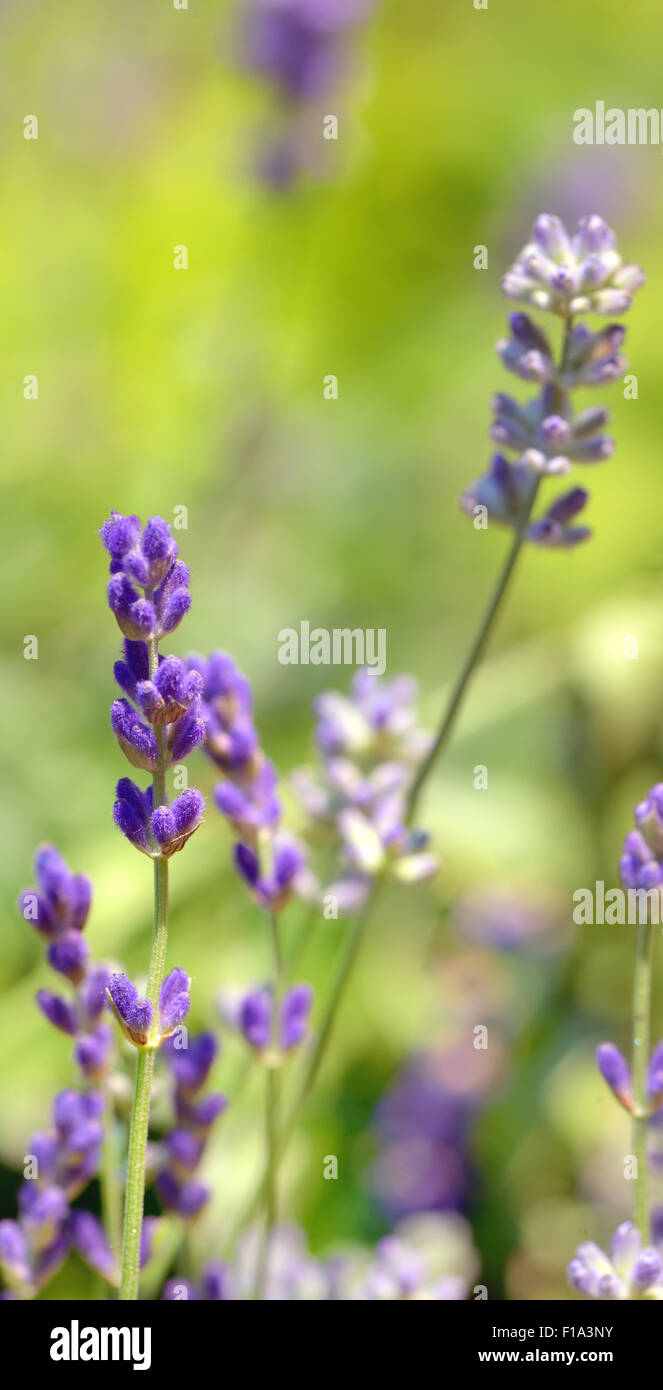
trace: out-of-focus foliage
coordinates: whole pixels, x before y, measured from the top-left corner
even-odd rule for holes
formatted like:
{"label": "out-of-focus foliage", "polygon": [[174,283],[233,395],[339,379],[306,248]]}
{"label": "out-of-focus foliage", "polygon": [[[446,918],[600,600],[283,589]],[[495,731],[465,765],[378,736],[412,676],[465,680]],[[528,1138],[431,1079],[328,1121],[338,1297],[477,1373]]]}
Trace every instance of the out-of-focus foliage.
{"label": "out-of-focus foliage", "polygon": [[[313,1249],[381,1234],[386,1222],[369,1190],[375,1104],[401,1063],[445,1030],[445,961],[459,949],[447,908],[467,888],[495,880],[556,894],[569,921],[573,890],[602,878],[611,884],[633,804],[662,773],[663,515],[660,508],[662,200],[659,147],[576,147],[572,111],[601,97],[621,107],[660,105],[660,6],[641,0],[635,25],[615,0],[489,6],[381,3],[354,39],[353,64],[336,98],[341,138],[320,145],[320,175],[278,194],[253,177],[255,144],[273,116],[268,89],[233,62],[238,7],[197,0],[184,12],[156,0],[71,0],[65,7],[5,0],[0,9],[3,218],[0,224],[0,294],[3,312],[2,628],[4,708],[0,959],[2,1215],[10,1214],[27,1134],[43,1125],[52,1091],[72,1078],[67,1041],[54,1039],[31,1001],[45,977],[39,944],[13,908],[38,840],[52,840],[96,885],[88,932],[94,952],[138,975],[148,959],[150,871],[111,825],[114,781],[125,772],[107,721],[118,636],[104,600],[106,565],[95,533],[111,506],[145,515],[189,508],[180,551],[192,567],[193,609],[186,628],[186,649],[229,648],[254,684],[262,743],[284,774],[309,756],[312,696],[329,684],[346,687],[349,671],[279,665],[277,632],[307,619],[323,627],[387,627],[389,673],[411,669],[422,681],[425,720],[434,721],[503,555],[504,536],[472,530],[456,499],[488,458],[489,395],[505,383],[493,349],[508,313],[498,283],[538,211],[603,214],[650,279],[628,317],[627,353],[639,383],[637,401],[611,391],[616,457],[589,474],[591,542],[573,554],[528,553],[447,758],[421,806],[445,865],[434,886],[389,892],[369,937],[315,1098],[284,1170],[287,1205],[308,1228]],[[592,1046],[605,1034],[626,1045],[632,929],[576,927],[554,969],[534,957],[511,979],[518,1013],[504,1082],[475,1126],[470,1214],[491,1295],[565,1297],[564,1266],[579,1238],[604,1236],[629,1209],[621,1172],[625,1125],[592,1068]],[[205,825],[173,867],[171,959],[193,975],[193,1026],[208,1025],[219,988],[254,981],[267,966],[265,926],[231,873],[226,828],[211,806]],[[194,1239],[208,1255],[259,1162],[262,1089],[256,1076],[221,1124],[207,1167],[218,1192],[211,1221]],[[320,925],[300,969],[324,997],[345,928]],[[91,1292],[73,1259],[49,1290],[52,1297]],[[232,1093],[242,1054],[230,1040],[213,1078]],[[339,1155],[339,1182],[322,1180],[322,1156]],[[23,139],[24,116],[39,116],[39,140]],[[324,375],[338,376],[339,400],[323,399]],[[173,247],[188,246],[189,270],[173,269]],[[39,376],[39,400],[23,398],[26,375]],[[23,659],[25,635],[38,637],[39,660]],[[475,245],[488,246],[488,270],[473,269]],[[488,766],[488,790],[473,789],[475,765]],[[624,637],[638,637],[638,659],[625,660]],[[212,772],[201,758],[198,781],[209,792]]]}

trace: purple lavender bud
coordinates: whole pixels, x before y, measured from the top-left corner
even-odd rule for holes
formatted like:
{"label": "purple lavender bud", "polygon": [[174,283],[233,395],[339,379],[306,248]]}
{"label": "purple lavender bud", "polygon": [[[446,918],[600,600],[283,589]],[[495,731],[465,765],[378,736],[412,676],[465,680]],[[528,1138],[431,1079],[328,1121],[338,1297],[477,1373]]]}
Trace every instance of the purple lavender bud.
{"label": "purple lavender bud", "polygon": [[87,1079],[96,1082],[101,1081],[106,1073],[113,1044],[113,1036],[111,1028],[107,1025],[101,1024],[91,1033],[81,1035],[77,1040],[74,1051],[74,1059]]}
{"label": "purple lavender bud", "polygon": [[289,1050],[299,1044],[307,1033],[309,1016],[313,1000],[313,992],[310,986],[303,984],[293,986],[284,996],[281,1007],[281,1039],[284,1049]]}
{"label": "purple lavender bud", "polygon": [[168,599],[164,607],[160,620],[160,631],[162,635],[166,635],[174,631],[188,612],[191,606],[191,597],[188,589],[183,587],[175,590]]}
{"label": "purple lavender bud", "polygon": [[69,1253],[70,1247],[70,1239],[66,1227],[59,1231],[50,1245],[38,1251],[35,1260],[33,1278],[37,1291],[52,1278],[64,1261]]}
{"label": "purple lavender bud", "polygon": [[28,1246],[23,1232],[17,1221],[7,1219],[0,1221],[0,1267],[7,1278],[22,1285],[28,1286],[30,1282],[30,1267]]}
{"label": "purple lavender bud", "polygon": [[159,753],[156,737],[150,727],[141,722],[127,699],[115,700],[111,708],[111,725],[121,748],[130,763],[137,768],[152,772],[156,769]]}
{"label": "purple lavender bud", "polygon": [[631,1282],[641,1292],[647,1289],[659,1279],[663,1270],[663,1261],[658,1251],[654,1247],[650,1246],[642,1250],[631,1272]]}
{"label": "purple lavender bud", "polygon": [[107,1007],[107,988],[110,976],[110,972],[107,966],[102,965],[91,968],[79,987],[78,996],[79,1006],[84,1013],[89,1026],[93,1025]]}
{"label": "purple lavender bud", "polygon": [[167,857],[182,849],[186,842],[199,826],[205,809],[205,802],[201,792],[192,788],[187,790],[168,807],[164,806],[157,808],[152,817],[152,831],[163,855]]}
{"label": "purple lavender bud", "polygon": [[113,818],[116,825],[129,841],[140,851],[149,854],[148,831],[152,810],[152,790],[151,786],[144,794],[129,778],[121,778],[117,785],[116,792],[117,797],[113,809]]}
{"label": "purple lavender bud", "polygon": [[57,925],[50,907],[43,896],[33,889],[26,889],[20,895],[18,901],[18,909],[25,920],[31,922],[48,940],[57,934]]}
{"label": "purple lavender bud", "polygon": [[613,1235],[611,1242],[611,1255],[615,1265],[621,1266],[622,1264],[630,1266],[637,1257],[641,1248],[641,1237],[634,1223],[627,1220],[618,1226]]}
{"label": "purple lavender bud", "polygon": [[214,1093],[193,1104],[188,1102],[180,1107],[183,1116],[192,1127],[199,1129],[208,1129],[221,1114],[227,1109],[228,1099],[223,1093]]}
{"label": "purple lavender bud", "polygon": [[303,855],[297,846],[291,843],[284,842],[276,844],[274,858],[274,878],[277,886],[282,889],[289,887],[303,863]]}
{"label": "purple lavender bud", "polygon": [[48,960],[53,969],[69,978],[75,984],[79,984],[84,976],[89,954],[89,949],[85,938],[74,928],[49,946],[47,953]]}
{"label": "purple lavender bud", "polygon": [[192,1095],[204,1085],[218,1052],[218,1042],[211,1032],[204,1032],[188,1039],[188,1048],[177,1048],[172,1042],[166,1045],[167,1056],[177,1084],[186,1094]]}
{"label": "purple lavender bud", "polygon": [[569,255],[569,241],[564,226],[559,217],[548,214],[540,214],[534,224],[534,239],[543,252],[552,259],[558,260]]}
{"label": "purple lavender bud", "polygon": [[60,997],[44,989],[38,991],[35,997],[38,1006],[48,1021],[61,1031],[72,1036],[76,1033],[78,1025],[77,1015],[74,1007]]}
{"label": "purple lavender bud", "polygon": [[84,1210],[76,1210],[71,1213],[68,1220],[68,1230],[73,1247],[89,1266],[104,1277],[113,1280],[117,1277],[116,1263],[107,1241],[103,1227],[93,1214]]}
{"label": "purple lavender bud", "polygon": [[112,510],[110,517],[101,527],[99,534],[103,544],[113,560],[121,560],[127,552],[133,548],[137,542],[140,534],[140,522],[138,517],[133,515],[124,517],[121,513]]}
{"label": "purple lavender bud", "polygon": [[252,847],[240,843],[235,848],[234,856],[236,868],[252,890],[253,897],[262,908],[276,912],[281,911],[288,901],[294,889],[294,880],[302,868],[304,861],[302,853],[298,846],[288,839],[276,837],[272,843],[272,867],[269,875],[261,877],[258,857]]}
{"label": "purple lavender bud", "polygon": [[209,1187],[195,1179],[191,1179],[182,1183],[178,1181],[172,1173],[167,1170],[158,1175],[155,1186],[159,1199],[165,1209],[175,1212],[184,1219],[192,1219],[197,1215],[208,1200],[210,1195]]}
{"label": "purple lavender bud", "polygon": [[152,816],[152,832],[162,851],[176,838],[176,826],[172,812],[166,804],[156,808]]}
{"label": "purple lavender bud", "polygon": [[636,806],[634,815],[638,830],[655,857],[663,857],[663,784],[656,784],[650,791],[644,800]]}
{"label": "purple lavender bud", "polygon": [[54,1101],[53,1108],[54,1120],[59,1136],[64,1140],[87,1121],[98,1119],[104,1109],[104,1099],[102,1094],[98,1092],[81,1093],[73,1088],[69,1088],[57,1094]]}
{"label": "purple lavender bud", "polygon": [[229,1266],[220,1260],[212,1260],[206,1265],[201,1278],[201,1297],[207,1301],[226,1301],[233,1300],[231,1271]]}
{"label": "purple lavender bud", "polygon": [[188,1013],[190,1006],[190,979],[186,971],[180,968],[174,968],[165,979],[161,987],[159,998],[159,1013],[160,1033],[162,1039],[172,1034]]}
{"label": "purple lavender bud", "polygon": [[182,761],[198,746],[205,740],[206,728],[204,721],[196,714],[190,713],[181,717],[173,727],[172,736],[169,740],[170,763],[174,763]]}
{"label": "purple lavender bud", "polygon": [[259,861],[256,852],[249,846],[240,843],[235,846],[234,854],[236,867],[251,888],[255,888],[258,882],[259,874]]}
{"label": "purple lavender bud", "polygon": [[617,1047],[612,1042],[606,1042],[599,1045],[596,1051],[596,1061],[601,1075],[613,1092],[628,1109],[632,1108],[632,1086],[630,1069],[626,1060]]}
{"label": "purple lavender bud", "polygon": [[149,588],[156,588],[164,578],[177,554],[177,545],[171,534],[169,525],[161,518],[156,516],[147,521],[141,540],[141,550],[149,568]]}
{"label": "purple lavender bud", "polygon": [[108,603],[124,636],[133,641],[148,641],[153,637],[156,621],[156,616],[153,604],[149,600],[140,597],[137,591],[124,574],[114,574],[109,581],[107,589]]}
{"label": "purple lavender bud", "polygon": [[125,1036],[136,1046],[144,1046],[148,1043],[153,1014],[152,1005],[148,1000],[140,996],[135,986],[125,974],[112,974],[107,989],[114,1014]]}
{"label": "purple lavender bud", "polygon": [[243,1000],[241,1007],[239,1020],[241,1031],[251,1047],[261,1050],[267,1047],[271,1038],[272,1016],[272,997],[268,990],[263,989],[249,994]]}
{"label": "purple lavender bud", "polygon": [[180,1178],[186,1176],[195,1170],[200,1160],[203,1149],[203,1142],[190,1131],[184,1128],[178,1128],[171,1131],[164,1140],[164,1145],[170,1161]]}
{"label": "purple lavender bud", "polygon": [[29,1142],[30,1153],[36,1162],[38,1175],[41,1180],[52,1177],[56,1166],[58,1155],[58,1146],[56,1138],[50,1133],[39,1132],[33,1135]]}
{"label": "purple lavender bud", "polygon": [[188,672],[184,664],[178,658],[168,657],[160,665],[153,680],[146,679],[139,682],[136,688],[136,698],[147,718],[154,724],[169,724],[175,722],[199,696],[202,690],[202,677],[196,672]]}
{"label": "purple lavender bud", "polygon": [[24,1182],[19,1189],[19,1211],[22,1225],[32,1248],[39,1250],[47,1248],[55,1238],[67,1217],[68,1211],[68,1204],[64,1194],[58,1186],[47,1187],[30,1180]]}
{"label": "purple lavender bud", "polygon": [[48,904],[48,909],[51,917],[60,929],[73,928],[81,930],[85,923],[90,907],[92,892],[90,881],[83,875],[72,875],[58,851],[51,845],[41,845],[35,857],[35,872]]}

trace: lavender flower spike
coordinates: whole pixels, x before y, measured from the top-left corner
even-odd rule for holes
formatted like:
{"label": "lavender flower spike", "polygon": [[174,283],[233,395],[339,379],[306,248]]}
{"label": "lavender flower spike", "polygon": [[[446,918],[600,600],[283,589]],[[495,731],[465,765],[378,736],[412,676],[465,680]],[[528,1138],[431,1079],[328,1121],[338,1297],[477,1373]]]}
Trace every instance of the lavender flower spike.
{"label": "lavender flower spike", "polygon": [[634,292],[644,284],[645,276],[640,267],[624,263],[616,248],[616,235],[598,215],[585,216],[580,220],[576,234],[570,237],[559,217],[543,214],[536,219],[532,241],[526,245],[504,279],[503,290],[508,297],[528,303],[536,308],[567,316],[589,313],[611,315],[625,312],[631,305]]}
{"label": "lavender flower spike", "polygon": [[522,311],[509,316],[509,335],[499,340],[496,348],[504,366],[522,380],[537,384],[540,394],[524,405],[500,392],[493,399],[494,419],[489,433],[498,446],[487,471],[466,490],[460,504],[482,530],[490,520],[513,529],[518,539],[549,548],[569,548],[589,538],[589,528],[570,524],[586,505],[587,493],[579,487],[561,496],[536,520],[530,519],[541,477],[566,475],[573,464],[592,465],[611,457],[616,442],[603,432],[609,412],[598,406],[573,414],[570,395],[575,389],[620,380],[628,366],[620,350],[626,333],[621,323],[612,323],[595,333],[573,318],[590,313],[615,315],[629,309],[634,291],[644,283],[644,273],[637,267],[623,264],[615,246],[615,236],[598,215],[581,218],[576,235],[569,235],[558,218],[544,213],[535,223],[533,241],[528,243],[503,281],[504,294],[563,319],[564,333],[559,361],[547,334]]}

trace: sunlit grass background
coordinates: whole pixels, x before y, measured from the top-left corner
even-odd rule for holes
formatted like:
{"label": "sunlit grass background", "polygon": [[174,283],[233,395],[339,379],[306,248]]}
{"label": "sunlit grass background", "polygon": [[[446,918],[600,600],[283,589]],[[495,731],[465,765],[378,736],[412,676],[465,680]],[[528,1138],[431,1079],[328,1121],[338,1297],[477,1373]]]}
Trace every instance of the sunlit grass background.
{"label": "sunlit grass background", "polygon": [[[568,917],[573,890],[615,875],[633,804],[662,773],[663,517],[661,506],[662,149],[575,147],[572,112],[599,99],[620,107],[662,106],[660,8],[651,0],[628,12],[615,0],[490,3],[381,2],[354,42],[353,72],[329,106],[340,114],[339,145],[320,141],[321,176],[277,194],[252,177],[253,146],[272,115],[270,91],[238,70],[232,54],[238,7],[197,0],[183,13],[161,0],[43,4],[5,0],[0,9],[3,216],[0,220],[3,635],[3,732],[0,1140],[3,1215],[10,1215],[27,1135],[45,1125],[52,1092],[72,1080],[69,1044],[49,1030],[31,1001],[47,975],[39,942],[14,909],[38,841],[50,840],[96,884],[89,936],[94,955],[144,970],[149,946],[151,873],[111,825],[114,782],[125,770],[107,720],[119,637],[105,603],[105,560],[95,533],[110,508],[172,517],[176,505],[189,508],[180,553],[191,565],[194,606],[173,650],[229,649],[252,680],[262,741],[285,775],[311,754],[311,698],[328,684],[347,686],[349,671],[279,665],[277,632],[288,625],[387,627],[389,673],[410,669],[420,678],[424,719],[434,722],[505,550],[502,534],[475,532],[456,506],[460,491],[486,464],[491,392],[511,388],[492,350],[508,312],[498,282],[538,211],[603,214],[617,227],[623,252],[646,267],[649,282],[628,317],[628,352],[639,398],[627,402],[618,386],[591,398],[611,404],[617,456],[590,476],[593,541],[573,554],[529,553],[448,755],[421,808],[445,865],[434,887],[388,897],[363,955],[320,1086],[285,1169],[286,1208],[306,1225],[315,1251],[349,1239],[373,1240],[386,1226],[369,1188],[374,1104],[406,1055],[444,1032],[443,959],[459,949],[446,913],[464,888],[497,879],[557,893]],[[632,932],[627,928],[574,928],[553,1004],[547,964],[515,978],[533,997],[507,1080],[477,1127],[475,1192],[469,1209],[492,1297],[565,1297],[564,1265],[578,1239],[603,1236],[630,1208],[621,1166],[628,1133],[592,1070],[592,1046],[605,1035],[627,1045]],[[195,1024],[209,1024],[219,988],[253,980],[268,960],[265,927],[230,869],[227,829],[215,811],[174,865],[170,961],[192,971]],[[256,1170],[261,1132],[259,1080],[220,1124],[208,1170],[218,1187],[212,1219],[197,1238],[205,1250]],[[323,998],[344,928],[325,923],[301,965]],[[63,1298],[92,1288],[73,1258],[48,1292]],[[241,1054],[231,1041],[217,1070],[231,1092]],[[339,1182],[322,1181],[322,1154],[339,1155]],[[39,116],[39,141],[23,139],[23,116]],[[322,398],[325,374],[338,375],[339,400]],[[474,765],[489,767],[488,791],[473,790]],[[188,246],[189,270],[173,270],[173,247]],[[38,375],[39,400],[23,399],[23,378]],[[474,245],[488,246],[488,270],[473,269]],[[23,660],[25,635],[38,637],[39,660]],[[209,793],[212,772],[200,758],[194,778]],[[638,660],[624,660],[626,635],[639,638]]]}

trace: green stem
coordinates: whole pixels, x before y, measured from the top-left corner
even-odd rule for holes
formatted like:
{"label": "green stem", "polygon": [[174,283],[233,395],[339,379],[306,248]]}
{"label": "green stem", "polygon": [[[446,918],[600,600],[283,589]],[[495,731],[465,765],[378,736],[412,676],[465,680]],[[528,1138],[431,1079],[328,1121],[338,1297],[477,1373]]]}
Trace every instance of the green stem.
{"label": "green stem", "polygon": [[[135,1301],[138,1297],[141,1234],[143,1215],[145,1180],[145,1161],[148,1133],[150,1101],[155,1052],[150,1046],[138,1051],[136,1070],[135,1089],[129,1136],[119,1300]],[[168,860],[156,852],[154,858],[154,916],[151,949],[146,997],[152,1005],[155,1018],[165,970],[168,922]],[[168,757],[163,727],[155,726],[158,749],[157,767],[153,775],[153,803],[155,808],[166,803],[165,781]],[[158,666],[158,643],[154,638],[149,644],[149,669],[151,678]]]}
{"label": "green stem", "polygon": [[[473,674],[479,663],[513,574],[521,551],[540,486],[540,476],[534,476],[530,493],[519,519],[515,534],[496,584],[490,597],[464,664],[453,687],[437,733],[426,757],[421,764],[410,789],[407,808],[407,821],[411,823],[422,791],[436,761],[443,751],[452,732],[456,718]],[[564,367],[571,339],[572,319],[566,318],[564,324],[560,356],[560,370]],[[558,387],[555,392],[552,408],[562,414],[568,393]]]}
{"label": "green stem", "polygon": [[412,820],[423,788],[436,761],[443,751],[451,734],[459,710],[474,671],[478,665],[513,574],[523,545],[524,537],[538,491],[539,483],[537,478],[533,485],[529,502],[514,537],[501,572],[483,615],[466,660],[454,685],[439,728],[428,753],[419,768],[410,790],[407,811],[408,823]]}
{"label": "green stem", "polygon": [[646,1080],[650,1049],[650,1022],[654,926],[650,921],[638,925],[633,987],[633,1027],[632,1072],[634,1108],[632,1126],[632,1146],[637,1168],[634,1197],[634,1220],[644,1242],[648,1243],[650,1236],[647,1154],[647,1107]]}

